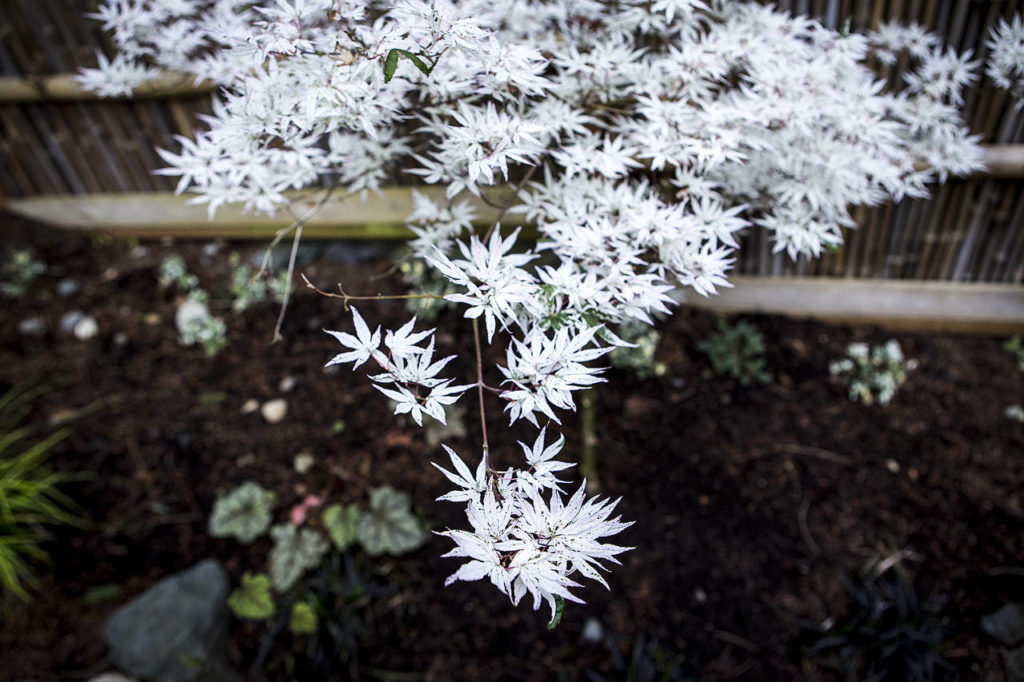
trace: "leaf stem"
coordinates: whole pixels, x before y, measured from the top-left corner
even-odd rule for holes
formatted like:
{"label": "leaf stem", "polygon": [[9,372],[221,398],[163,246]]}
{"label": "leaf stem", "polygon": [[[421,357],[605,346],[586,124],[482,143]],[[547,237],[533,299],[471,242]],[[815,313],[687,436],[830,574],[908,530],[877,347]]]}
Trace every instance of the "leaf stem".
{"label": "leaf stem", "polygon": [[477,383],[481,426],[482,432],[482,444],[483,458],[485,469],[490,470],[489,457],[489,446],[486,422],[484,399],[484,387],[482,365],[482,354],[480,341],[478,320],[475,317],[472,321],[476,357]]}
{"label": "leaf stem", "polygon": [[582,445],[581,472],[586,480],[588,493],[595,493],[600,489],[598,476],[596,450],[597,439],[596,434],[596,408],[594,399],[593,390],[582,391],[580,412]]}

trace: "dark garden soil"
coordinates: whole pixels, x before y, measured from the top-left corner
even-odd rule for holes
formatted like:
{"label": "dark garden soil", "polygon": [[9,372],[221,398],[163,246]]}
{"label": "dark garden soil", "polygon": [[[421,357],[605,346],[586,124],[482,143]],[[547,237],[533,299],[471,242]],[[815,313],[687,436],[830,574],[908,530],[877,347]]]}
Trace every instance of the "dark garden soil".
{"label": "dark garden soil", "polygon": [[[636,524],[613,541],[636,547],[609,576],[611,591],[593,585],[580,592],[588,604],[568,606],[560,627],[547,631],[548,611],[512,606],[488,583],[442,584],[459,562],[439,557],[451,544],[438,536],[410,555],[375,560],[358,551],[306,578],[308,587],[343,574],[346,587],[329,617],[333,637],[294,636],[273,622],[232,622],[230,662],[247,676],[262,656],[262,679],[465,680],[764,680],[845,679],[834,650],[824,646],[822,625],[841,628],[858,614],[846,584],[872,569],[903,575],[920,603],[907,625],[940,633],[939,653],[964,680],[1003,680],[1003,650],[980,629],[979,617],[1024,594],[1024,426],[1003,415],[1007,404],[1024,402],[1024,376],[995,338],[900,334],[895,337],[919,365],[889,407],[854,405],[826,367],[851,341],[884,342],[886,332],[773,317],[749,317],[766,336],[771,384],[746,387],[714,376],[695,345],[714,330],[714,317],[683,308],[666,324],[658,358],[668,366],[665,376],[644,380],[614,369],[596,394],[602,493],[622,499],[618,510]],[[340,303],[302,288],[286,314],[283,343],[269,344],[279,308],[271,303],[236,316],[225,310],[231,345],[213,360],[177,342],[174,293],[160,290],[155,272],[165,256],[178,252],[220,301],[230,250],[257,253],[256,245],[224,245],[216,254],[198,244],[100,242],[0,216],[1,247],[31,245],[50,267],[23,299],[0,298],[0,390],[25,382],[51,382],[52,389],[36,400],[33,417],[44,421],[74,414],[72,434],[53,463],[86,476],[67,488],[91,525],[86,530],[58,529],[35,603],[7,614],[0,628],[0,679],[41,681],[85,679],[109,668],[101,624],[114,609],[161,578],[210,556],[222,560],[236,584],[245,571],[264,571],[268,541],[246,546],[206,535],[207,518],[217,494],[251,479],[279,493],[278,518],[309,493],[365,506],[369,487],[387,484],[410,493],[416,508],[434,529],[467,526],[459,505],[434,501],[447,483],[429,463],[442,457],[414,424],[389,417],[386,401],[359,372],[321,369],[340,347],[320,329],[351,329]],[[350,294],[401,290],[386,257],[356,266],[320,259],[301,268],[311,280],[327,288],[342,280]],[[508,432],[496,398],[489,414],[496,462],[514,464],[528,428]],[[458,372],[469,372],[473,345],[466,325],[447,312],[437,323],[442,351],[463,353]],[[85,342],[59,330],[60,316],[75,307],[95,317],[101,332]],[[444,438],[470,461],[479,441],[478,415],[466,399],[465,436]],[[409,317],[399,302],[363,303],[366,320],[393,325]],[[273,426],[243,403],[285,398],[287,417]],[[48,329],[39,339],[18,332],[20,320],[42,316]],[[570,458],[580,451],[579,422],[572,416],[564,422]],[[77,279],[82,291],[67,299],[53,293],[62,277]],[[315,455],[315,467],[297,474],[292,461],[300,451]]]}

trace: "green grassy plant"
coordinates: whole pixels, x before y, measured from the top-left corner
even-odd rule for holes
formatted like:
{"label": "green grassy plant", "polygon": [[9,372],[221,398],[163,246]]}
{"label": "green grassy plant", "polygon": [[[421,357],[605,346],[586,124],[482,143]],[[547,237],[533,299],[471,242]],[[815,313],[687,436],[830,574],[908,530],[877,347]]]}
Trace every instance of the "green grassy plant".
{"label": "green grassy plant", "polygon": [[81,525],[74,503],[58,488],[72,477],[67,474],[53,471],[46,463],[54,449],[67,435],[66,428],[41,437],[34,426],[19,426],[29,409],[27,403],[44,389],[13,388],[0,397],[0,590],[5,601],[12,597],[27,601],[31,598],[29,589],[38,582],[33,562],[45,562],[50,559],[43,545],[50,538],[49,527],[66,524]]}

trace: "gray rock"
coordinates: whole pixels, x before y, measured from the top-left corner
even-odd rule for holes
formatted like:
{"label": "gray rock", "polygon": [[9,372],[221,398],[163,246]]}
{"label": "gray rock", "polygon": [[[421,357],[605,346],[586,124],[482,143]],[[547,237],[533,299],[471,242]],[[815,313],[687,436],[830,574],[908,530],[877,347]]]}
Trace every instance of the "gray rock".
{"label": "gray rock", "polygon": [[44,335],[46,331],[46,325],[45,321],[42,317],[34,316],[21,320],[18,324],[18,331],[25,336],[35,337],[39,337]]}
{"label": "gray rock", "polygon": [[1004,606],[995,612],[982,617],[981,622],[982,628],[990,635],[1004,645],[1012,646],[1024,641],[1024,605],[1017,603],[1011,603]]}
{"label": "gray rock", "polygon": [[225,664],[228,619],[227,598],[229,583],[225,569],[217,560],[208,559],[186,570],[165,578],[138,597],[115,612],[106,622],[105,634],[113,662],[120,668],[133,676],[152,682],[210,682],[233,679]]}
{"label": "gray rock", "polygon": [[76,325],[85,317],[85,313],[80,310],[71,310],[62,315],[60,322],[60,328],[63,333],[69,334],[73,334]]}
{"label": "gray rock", "polygon": [[1009,679],[1013,682],[1024,682],[1024,645],[1008,653],[1005,660],[1006,669]]}
{"label": "gray rock", "polygon": [[59,296],[64,297],[69,297],[77,294],[80,290],[80,285],[77,280],[70,278],[64,278],[59,281],[56,286],[56,291]]}

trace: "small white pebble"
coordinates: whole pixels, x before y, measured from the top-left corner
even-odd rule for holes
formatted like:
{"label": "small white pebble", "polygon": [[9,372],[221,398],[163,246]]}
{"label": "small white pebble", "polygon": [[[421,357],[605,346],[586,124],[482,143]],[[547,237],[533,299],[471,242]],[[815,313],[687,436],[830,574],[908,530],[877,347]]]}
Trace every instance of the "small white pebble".
{"label": "small white pebble", "polygon": [[178,306],[175,316],[176,326],[180,335],[185,336],[189,325],[194,322],[202,322],[210,318],[211,316],[208,306],[204,303],[191,299],[187,299]]}
{"label": "small white pebble", "polygon": [[267,422],[272,424],[281,422],[285,417],[287,413],[287,402],[283,399],[274,399],[263,404],[260,409],[262,416]]}
{"label": "small white pebble", "polygon": [[249,414],[254,412],[258,410],[260,406],[260,402],[255,399],[249,399],[242,405],[241,412],[244,414]]}
{"label": "small white pebble", "polygon": [[85,316],[76,323],[74,327],[74,336],[80,340],[88,340],[93,338],[99,333],[99,326],[96,320],[90,316]]}

